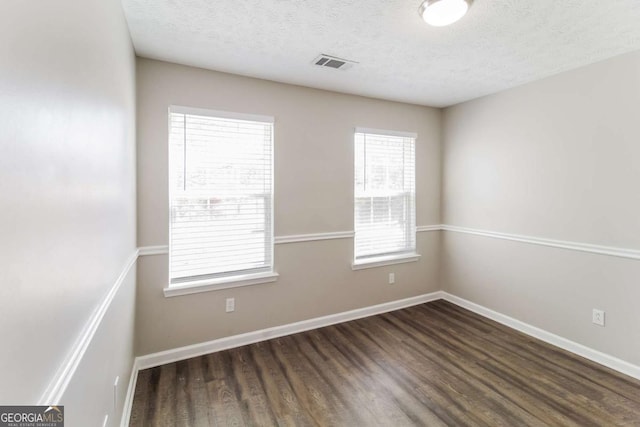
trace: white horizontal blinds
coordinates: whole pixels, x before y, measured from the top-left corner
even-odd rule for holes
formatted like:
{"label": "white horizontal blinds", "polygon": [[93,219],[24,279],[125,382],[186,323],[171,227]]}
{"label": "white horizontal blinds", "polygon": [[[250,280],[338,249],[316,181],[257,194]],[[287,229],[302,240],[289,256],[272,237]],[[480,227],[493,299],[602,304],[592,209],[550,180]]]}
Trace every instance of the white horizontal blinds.
{"label": "white horizontal blinds", "polygon": [[170,276],[173,283],[254,272],[271,270],[273,241],[272,224],[272,149],[273,123],[267,122],[211,116],[201,113],[191,114],[172,110],[170,114]]}
{"label": "white horizontal blinds", "polygon": [[355,260],[371,257],[410,252],[415,252],[415,138],[410,136],[378,134],[361,132],[355,133]]}

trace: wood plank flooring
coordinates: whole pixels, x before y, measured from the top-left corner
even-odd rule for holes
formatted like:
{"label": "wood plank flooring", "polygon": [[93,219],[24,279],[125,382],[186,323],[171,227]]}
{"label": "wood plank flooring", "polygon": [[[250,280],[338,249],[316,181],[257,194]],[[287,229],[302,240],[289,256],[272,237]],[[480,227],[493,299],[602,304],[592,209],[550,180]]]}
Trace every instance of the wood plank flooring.
{"label": "wood plank flooring", "polygon": [[640,426],[640,382],[532,338],[441,300],[410,308],[225,351],[141,371],[137,381],[130,426],[521,426]]}

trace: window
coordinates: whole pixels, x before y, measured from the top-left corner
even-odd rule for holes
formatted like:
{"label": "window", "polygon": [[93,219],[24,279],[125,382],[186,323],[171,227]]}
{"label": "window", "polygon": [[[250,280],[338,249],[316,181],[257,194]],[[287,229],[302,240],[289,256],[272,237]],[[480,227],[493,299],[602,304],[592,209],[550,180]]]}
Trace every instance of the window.
{"label": "window", "polygon": [[415,134],[362,129],[356,129],[355,138],[355,211],[354,215],[355,233],[355,260],[354,265],[365,264],[386,259],[417,258],[416,250],[415,226]]}
{"label": "window", "polygon": [[195,282],[206,285],[224,283],[240,278],[255,278],[273,271],[273,223],[272,216],[273,182],[272,158],[273,142],[273,118],[241,115],[180,107],[170,107],[169,165],[170,205],[170,287]]}

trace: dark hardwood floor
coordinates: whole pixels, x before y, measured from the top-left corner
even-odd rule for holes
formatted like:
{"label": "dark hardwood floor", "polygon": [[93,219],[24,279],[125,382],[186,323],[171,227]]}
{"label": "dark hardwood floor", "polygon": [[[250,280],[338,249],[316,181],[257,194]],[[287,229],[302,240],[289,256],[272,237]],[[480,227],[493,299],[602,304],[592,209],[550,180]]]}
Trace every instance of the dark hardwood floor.
{"label": "dark hardwood floor", "polygon": [[130,426],[510,426],[640,426],[640,382],[522,334],[444,301],[431,303],[178,362],[139,372]]}

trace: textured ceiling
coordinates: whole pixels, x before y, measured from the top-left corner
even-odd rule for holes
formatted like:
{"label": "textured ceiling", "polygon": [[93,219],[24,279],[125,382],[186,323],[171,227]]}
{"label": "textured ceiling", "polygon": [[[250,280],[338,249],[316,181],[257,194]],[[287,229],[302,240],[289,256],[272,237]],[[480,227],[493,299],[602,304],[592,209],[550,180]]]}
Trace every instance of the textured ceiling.
{"label": "textured ceiling", "polygon": [[[137,54],[146,57],[243,75],[360,95],[434,106],[447,106],[631,51],[640,49],[640,0],[475,0],[467,16],[453,26],[438,28],[430,27],[423,22],[417,12],[421,0],[122,0]],[[312,65],[313,60],[320,52],[360,62],[350,70],[342,71]]]}

